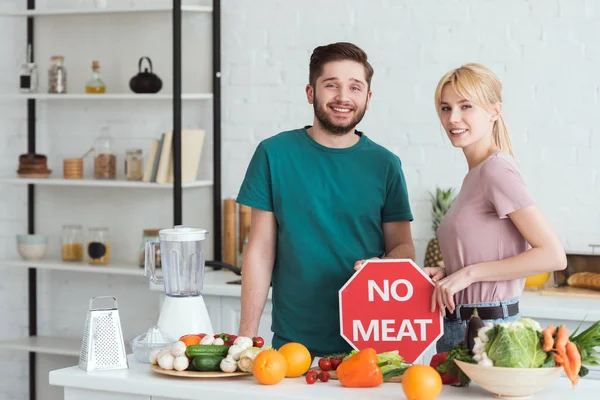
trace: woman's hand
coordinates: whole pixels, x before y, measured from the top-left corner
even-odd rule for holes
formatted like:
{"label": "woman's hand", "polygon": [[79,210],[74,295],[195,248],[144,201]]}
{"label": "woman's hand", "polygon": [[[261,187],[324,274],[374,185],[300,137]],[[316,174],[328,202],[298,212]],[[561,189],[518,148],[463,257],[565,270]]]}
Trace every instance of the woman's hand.
{"label": "woman's hand", "polygon": [[463,268],[437,282],[432,298],[431,311],[433,312],[437,305],[440,310],[440,314],[444,315],[446,309],[451,312],[455,311],[454,297],[453,299],[454,294],[470,286],[472,282],[468,274],[468,266],[467,268]]}
{"label": "woman's hand", "polygon": [[431,278],[434,283],[442,279],[446,276],[446,272],[445,268],[441,267],[424,267],[423,270],[427,276]]}

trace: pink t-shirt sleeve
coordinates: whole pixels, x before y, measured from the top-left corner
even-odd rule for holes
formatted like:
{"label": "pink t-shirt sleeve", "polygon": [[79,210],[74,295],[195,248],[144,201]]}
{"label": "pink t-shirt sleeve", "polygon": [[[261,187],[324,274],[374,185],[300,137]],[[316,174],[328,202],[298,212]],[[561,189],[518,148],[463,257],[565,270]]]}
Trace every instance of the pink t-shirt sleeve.
{"label": "pink t-shirt sleeve", "polygon": [[498,156],[489,160],[482,166],[481,173],[481,179],[484,198],[493,206],[499,218],[507,218],[508,214],[525,207],[534,204],[534,202],[528,191],[524,182],[513,160]]}

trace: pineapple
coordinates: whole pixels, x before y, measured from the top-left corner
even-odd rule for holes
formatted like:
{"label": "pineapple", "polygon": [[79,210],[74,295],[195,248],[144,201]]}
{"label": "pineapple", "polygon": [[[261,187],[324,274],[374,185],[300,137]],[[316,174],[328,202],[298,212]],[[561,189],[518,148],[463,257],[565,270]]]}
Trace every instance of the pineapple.
{"label": "pineapple", "polygon": [[453,189],[443,190],[437,187],[435,196],[430,193],[432,206],[432,227],[434,234],[434,238],[429,241],[426,249],[424,267],[440,267],[443,260],[439,245],[439,242],[436,233],[440,223],[446,213],[450,208],[454,200],[453,195]]}

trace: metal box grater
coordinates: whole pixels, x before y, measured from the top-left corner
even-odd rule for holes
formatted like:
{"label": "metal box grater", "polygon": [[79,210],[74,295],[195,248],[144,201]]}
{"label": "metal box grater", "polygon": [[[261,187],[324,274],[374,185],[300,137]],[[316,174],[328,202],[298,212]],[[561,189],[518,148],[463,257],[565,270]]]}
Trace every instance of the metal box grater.
{"label": "metal box grater", "polygon": [[[81,348],[79,363],[79,367],[88,372],[92,371],[122,369],[128,369],[128,364],[117,305],[117,298],[110,296],[103,296],[99,297],[92,297],[90,300]],[[100,299],[112,299],[113,303],[112,307],[104,308],[94,308],[94,302]]]}

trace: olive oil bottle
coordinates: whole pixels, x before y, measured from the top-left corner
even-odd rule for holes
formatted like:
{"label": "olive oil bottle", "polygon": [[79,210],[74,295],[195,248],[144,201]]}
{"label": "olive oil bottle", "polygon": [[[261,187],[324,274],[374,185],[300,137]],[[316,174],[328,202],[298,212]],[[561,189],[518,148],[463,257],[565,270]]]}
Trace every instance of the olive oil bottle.
{"label": "olive oil bottle", "polygon": [[106,92],[106,86],[102,79],[100,71],[99,62],[95,59],[92,63],[92,76],[90,80],[86,84],[86,93],[91,94],[102,94]]}

